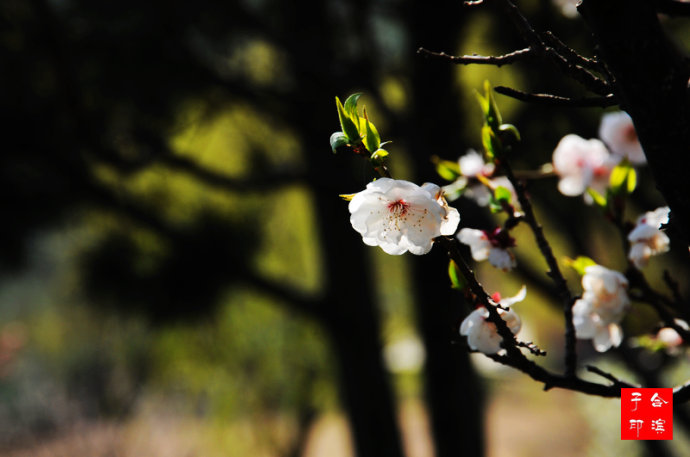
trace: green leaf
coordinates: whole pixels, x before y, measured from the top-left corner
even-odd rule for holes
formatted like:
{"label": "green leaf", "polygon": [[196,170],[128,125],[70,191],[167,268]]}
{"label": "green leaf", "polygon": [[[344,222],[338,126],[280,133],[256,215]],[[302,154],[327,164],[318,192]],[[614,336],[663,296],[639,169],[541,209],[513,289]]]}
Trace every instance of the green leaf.
{"label": "green leaf", "polygon": [[343,133],[345,134],[351,144],[358,144],[361,140],[358,128],[356,126],[345,110],[345,109],[337,96],[336,97],[336,103],[340,122]]}
{"label": "green leaf", "polygon": [[583,276],[587,267],[597,265],[595,261],[588,257],[584,256],[579,256],[574,260],[570,259],[566,259],[565,263],[572,268],[581,276]]}
{"label": "green leaf", "polygon": [[466,279],[462,275],[456,263],[451,259],[448,266],[448,273],[451,283],[451,288],[461,290],[466,287],[467,283]]}
{"label": "green leaf", "polygon": [[505,200],[506,202],[510,204],[511,202],[512,195],[510,191],[510,190],[505,187],[501,186],[498,186],[494,191],[494,198],[498,201]]}
{"label": "green leaf", "polygon": [[599,207],[606,208],[607,206],[607,201],[606,197],[605,197],[591,187],[587,187],[587,193],[591,196],[593,200]]}
{"label": "green leaf", "polygon": [[362,94],[360,93],[354,93],[347,98],[344,105],[345,112],[348,114],[351,119],[355,119],[359,117],[357,111],[357,105],[358,101]]}
{"label": "green leaf", "polygon": [[496,154],[496,150],[500,152],[502,146],[499,139],[497,138],[492,129],[489,125],[485,124],[482,128],[482,143],[484,147],[487,157],[488,161],[493,163]]}
{"label": "green leaf", "polygon": [[371,154],[370,159],[372,163],[375,167],[378,166],[384,165],[386,161],[389,154],[389,152],[383,149],[377,149],[376,151]]}
{"label": "green leaf", "polygon": [[364,116],[364,122],[366,130],[366,134],[364,138],[364,142],[367,149],[372,153],[376,151],[380,148],[380,137],[377,130],[373,124],[369,121],[365,108],[363,112]]}
{"label": "green leaf", "polygon": [[343,132],[334,132],[330,138],[330,143],[333,153],[336,153],[338,148],[348,145],[348,140]]}
{"label": "green leaf", "polygon": [[495,132],[499,127],[502,123],[502,118],[494,98],[492,89],[490,84],[487,79],[484,83],[485,97],[486,101],[485,114],[485,121]]}
{"label": "green leaf", "polygon": [[433,156],[431,159],[435,165],[436,171],[442,178],[448,181],[454,181],[461,176],[461,171],[458,163],[446,160],[442,160],[437,156]]}

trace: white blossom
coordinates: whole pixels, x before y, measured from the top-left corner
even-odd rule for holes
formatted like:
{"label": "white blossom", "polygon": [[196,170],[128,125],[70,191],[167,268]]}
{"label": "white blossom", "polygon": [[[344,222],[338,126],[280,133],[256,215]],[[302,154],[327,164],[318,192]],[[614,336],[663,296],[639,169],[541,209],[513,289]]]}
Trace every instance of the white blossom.
{"label": "white blossom", "polygon": [[576,196],[585,194],[585,199],[588,203],[592,201],[586,191],[589,186],[600,193],[604,193],[608,183],[611,171],[615,165],[615,159],[611,157],[604,143],[596,139],[586,140],[574,134],[569,134],[562,138],[555,149],[552,158],[554,170],[560,177],[558,188],[561,193],[567,196]]}
{"label": "white blossom", "polygon": [[439,187],[428,182],[421,187],[408,181],[382,178],[368,184],[365,190],[355,194],[349,204],[350,220],[354,229],[361,234],[364,243],[371,246],[380,246],[387,254],[398,255],[408,252],[419,255],[430,252],[435,237],[454,234],[461,217],[456,209],[448,206]]}
{"label": "white blossom", "polygon": [[505,232],[498,230],[491,234],[481,230],[469,228],[462,228],[458,234],[457,237],[460,242],[469,246],[474,260],[479,261],[487,260],[495,267],[507,272],[516,266],[516,262],[514,254],[507,247],[514,245],[513,240]]}
{"label": "white blossom", "polygon": [[460,190],[464,190],[464,196],[473,200],[480,206],[487,206],[491,200],[492,192],[484,183],[475,181],[480,177],[485,178],[483,182],[488,182],[491,189],[495,189],[500,186],[504,187],[510,191],[512,197],[511,201],[514,206],[518,206],[518,200],[514,187],[507,177],[503,176],[492,177],[496,166],[492,163],[486,163],[481,154],[473,149],[469,149],[466,154],[460,157],[458,161],[461,175],[454,183],[443,187],[448,194],[456,193]]}
{"label": "white blossom", "polygon": [[485,163],[482,155],[473,149],[469,149],[466,154],[459,158],[458,163],[461,174],[466,177],[476,177],[477,175],[490,176],[493,174],[495,167],[493,163]]}
{"label": "white blossom", "polygon": [[631,243],[631,245],[628,257],[639,270],[646,266],[651,256],[663,253],[669,251],[669,237],[660,229],[662,225],[668,223],[670,207],[660,207],[653,211],[647,212],[636,220],[636,225],[628,235],[628,239]]}
{"label": "white blossom", "polygon": [[630,116],[624,111],[605,113],[602,117],[599,128],[599,136],[603,142],[607,144],[612,153],[620,157],[626,157],[633,165],[641,165],[646,163],[646,158]]}
{"label": "white blossom", "polygon": [[[480,306],[468,315],[463,321],[460,328],[460,334],[466,336],[471,349],[479,351],[486,354],[494,354],[500,351],[502,338],[498,333],[496,325],[488,320],[489,312],[484,306]],[[506,311],[500,308],[496,308],[499,314],[513,334],[517,334],[521,327],[521,321],[518,315],[511,309]],[[526,288],[524,285],[516,296],[507,298],[499,301],[498,304],[504,307],[507,307],[524,299],[526,295]]]}
{"label": "white blossom", "polygon": [[627,293],[628,281],[622,274],[599,265],[594,265],[586,268],[582,280],[583,292],[582,297],[576,301],[573,307],[573,320],[577,337],[581,339],[593,339],[594,348],[600,352],[604,352],[613,347],[619,346],[622,341],[622,331],[619,324],[630,306],[630,301]]}

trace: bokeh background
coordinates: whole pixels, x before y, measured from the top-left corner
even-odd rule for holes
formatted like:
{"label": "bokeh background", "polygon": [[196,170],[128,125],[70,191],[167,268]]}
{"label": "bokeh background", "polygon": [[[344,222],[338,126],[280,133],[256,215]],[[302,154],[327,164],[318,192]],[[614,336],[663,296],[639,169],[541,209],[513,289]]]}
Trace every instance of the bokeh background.
{"label": "bokeh background", "polygon": [[[358,92],[391,151],[391,168],[396,178],[444,183],[435,173],[431,156],[454,161],[470,148],[479,148],[481,118],[474,94],[485,80],[531,92],[585,95],[577,85],[537,61],[500,68],[454,65],[416,55],[417,47],[452,53],[502,54],[525,46],[507,19],[491,4],[468,10],[460,1],[424,2],[400,0],[285,2],[275,0],[167,1],[3,0],[0,4],[0,203],[4,220],[0,226],[0,456],[355,456],[526,456],[687,455],[687,409],[678,420],[673,443],[620,442],[619,401],[560,391],[543,392],[541,384],[468,352],[456,329],[469,308],[459,293],[449,288],[444,254],[392,257],[364,245],[350,226],[347,205],[337,195],[362,190],[374,174],[361,158],[332,154],[327,140],[339,128],[334,99]],[[557,371],[561,366],[563,324],[553,290],[529,232],[520,225],[516,230],[519,271],[507,275],[480,264],[477,273],[489,291],[513,296],[526,283],[529,298],[517,308],[525,323],[521,336],[549,352],[543,363]],[[586,255],[611,268],[626,268],[619,236],[596,209],[556,193],[556,178],[530,181],[528,189],[558,257]],[[514,156],[514,168],[533,171],[548,162],[558,140],[568,132],[595,138],[602,110],[531,106],[497,95],[505,120],[519,127],[524,139]],[[630,380],[668,386],[690,377],[687,356],[647,350],[633,342],[600,357],[586,340],[577,346],[582,359]],[[568,2],[520,1],[519,6],[539,30],[554,30],[567,44],[590,56],[593,51],[589,33]],[[672,252],[651,261],[648,280],[666,293],[660,275],[668,268],[688,293],[686,250],[675,245]],[[647,170],[640,169],[640,185],[628,207],[629,219],[663,204]],[[624,324],[628,335],[642,335],[655,329],[655,315],[645,304],[636,304]],[[469,200],[460,198],[461,226],[491,229],[495,217]],[[663,19],[681,47],[690,37],[686,21]],[[579,293],[579,277],[567,271],[570,286]]]}

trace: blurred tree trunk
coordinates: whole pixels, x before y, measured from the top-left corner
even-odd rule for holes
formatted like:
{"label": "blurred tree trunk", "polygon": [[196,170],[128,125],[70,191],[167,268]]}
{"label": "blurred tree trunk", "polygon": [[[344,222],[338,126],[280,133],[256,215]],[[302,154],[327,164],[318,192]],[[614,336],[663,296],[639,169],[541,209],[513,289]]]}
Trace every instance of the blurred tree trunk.
{"label": "blurred tree trunk", "polygon": [[338,41],[334,27],[328,20],[330,12],[323,3],[298,3],[283,6],[287,29],[284,35],[291,38],[286,44],[291,53],[296,82],[291,110],[295,114],[296,131],[302,133],[301,140],[307,163],[307,174],[314,196],[316,219],[319,223],[320,245],[323,256],[323,296],[320,320],[329,334],[338,366],[341,397],[349,418],[357,457],[399,457],[403,455],[395,405],[387,373],[383,364],[379,314],[374,299],[369,260],[360,237],[351,227],[346,203],[337,196],[353,190],[352,163],[361,164],[356,157],[333,156],[328,143],[329,134],[338,129],[338,121],[333,99],[353,87],[369,87],[372,83],[371,69],[364,67],[361,61],[349,62],[332,50]]}
{"label": "blurred tree trunk", "polygon": [[[446,271],[447,257],[438,247],[428,255],[414,258],[412,265],[415,288],[415,301],[420,330],[427,352],[425,371],[425,389],[428,402],[437,457],[480,456],[484,454],[483,403],[478,380],[469,361],[469,354],[463,346],[453,346],[452,342],[457,339],[458,323],[465,313],[461,295],[450,288]],[[455,68],[447,63],[429,60],[418,56],[412,60],[411,70],[412,102],[407,131],[413,166],[419,184],[426,181],[440,182],[429,157],[435,154],[446,157],[462,154],[460,95],[453,77]],[[445,5],[442,14],[425,4],[413,2],[408,5],[411,34],[411,51],[421,46],[436,50],[455,51],[458,41],[458,32],[463,25],[460,3]]]}

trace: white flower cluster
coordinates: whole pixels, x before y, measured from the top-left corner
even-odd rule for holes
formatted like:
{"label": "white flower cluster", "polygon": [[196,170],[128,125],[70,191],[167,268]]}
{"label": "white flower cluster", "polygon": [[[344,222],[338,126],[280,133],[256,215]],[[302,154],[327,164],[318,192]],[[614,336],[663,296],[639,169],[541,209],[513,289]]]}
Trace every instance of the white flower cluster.
{"label": "white flower cluster", "polygon": [[[479,351],[486,354],[494,354],[500,352],[502,338],[499,334],[495,324],[487,320],[489,312],[484,306],[480,306],[468,315],[463,321],[460,327],[460,334],[467,337],[468,344],[472,350]],[[517,334],[521,328],[521,321],[517,314],[511,309],[506,311],[498,307],[499,314],[513,334]],[[516,296],[502,299],[496,295],[492,301],[506,308],[525,299],[527,287],[523,286]]]}
{"label": "white flower cluster", "polygon": [[668,223],[670,207],[662,207],[650,212],[647,212],[638,218],[635,227],[628,235],[628,239],[631,243],[630,250],[628,256],[629,260],[634,264],[636,268],[641,269],[646,266],[651,256],[663,253],[669,251],[669,239],[667,235],[659,229],[662,225]]}
{"label": "white flower cluster", "polygon": [[408,252],[419,255],[426,254],[431,250],[434,238],[443,235],[453,235],[461,217],[456,209],[448,206],[438,185],[428,183],[420,186],[407,181],[382,178],[368,184],[365,190],[354,195],[348,206],[351,215],[350,222],[355,230],[361,234],[364,243],[371,246],[380,246],[387,254],[398,255]]}
{"label": "white flower cluster", "polygon": [[482,183],[477,181],[478,176],[485,178],[493,190],[499,186],[509,189],[512,196],[511,201],[516,205],[517,199],[515,190],[512,184],[507,177],[503,176],[492,177],[495,170],[495,165],[491,163],[486,163],[481,154],[473,149],[469,149],[466,154],[457,159],[461,175],[455,182],[444,187],[445,192],[450,195],[455,193],[460,190],[464,189],[463,195],[473,200],[480,206],[487,206],[491,199],[491,191]]}
{"label": "white flower cluster", "polygon": [[646,159],[631,119],[627,113],[620,111],[605,114],[602,118],[599,130],[600,139],[593,139],[587,140],[574,134],[570,134],[563,137],[554,150],[552,160],[555,172],[560,176],[558,187],[560,192],[567,196],[585,195],[586,202],[591,204],[592,200],[586,192],[589,187],[604,195],[609,180],[610,174],[614,167],[625,157],[632,165],[642,165],[646,163]]}
{"label": "white flower cluster", "polygon": [[582,280],[583,291],[582,298],[577,300],[573,307],[573,320],[577,337],[581,339],[593,339],[593,345],[598,352],[604,352],[613,347],[619,346],[622,341],[622,330],[619,325],[630,305],[630,301],[627,293],[628,281],[622,274],[599,265],[593,265],[586,268]]}

